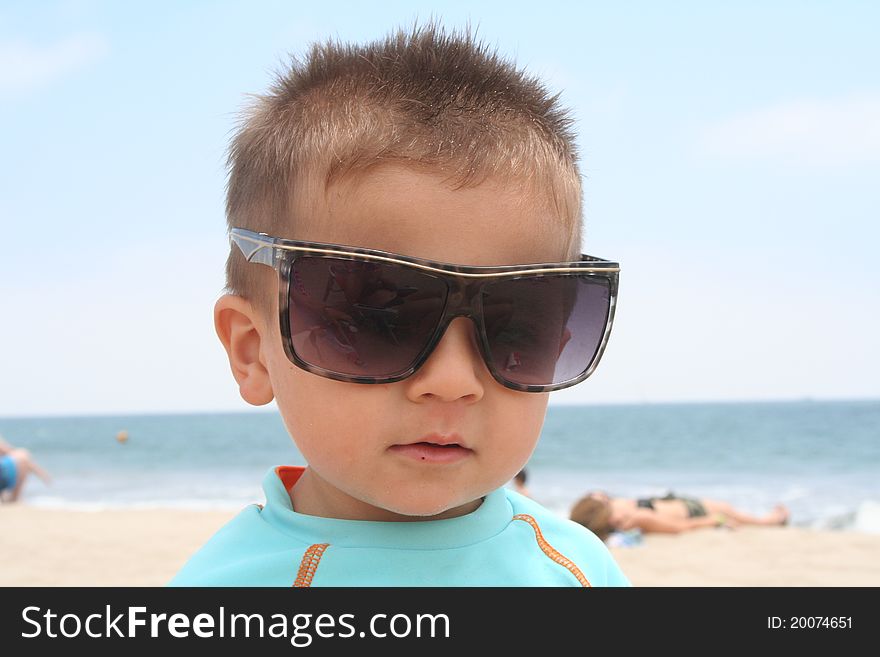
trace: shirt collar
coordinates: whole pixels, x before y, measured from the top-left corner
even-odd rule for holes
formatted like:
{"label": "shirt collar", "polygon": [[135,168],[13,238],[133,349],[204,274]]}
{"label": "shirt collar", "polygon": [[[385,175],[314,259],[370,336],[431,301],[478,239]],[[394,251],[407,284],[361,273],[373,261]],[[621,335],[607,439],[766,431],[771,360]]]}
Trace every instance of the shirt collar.
{"label": "shirt collar", "polygon": [[363,547],[417,549],[449,549],[477,543],[499,534],[511,522],[513,511],[503,489],[499,488],[487,495],[475,511],[459,517],[441,520],[402,522],[384,522],[334,519],[297,513],[293,509],[288,491],[304,469],[286,466],[269,469],[263,481],[266,503],[260,516],[276,529],[309,544],[322,543],[346,547]]}

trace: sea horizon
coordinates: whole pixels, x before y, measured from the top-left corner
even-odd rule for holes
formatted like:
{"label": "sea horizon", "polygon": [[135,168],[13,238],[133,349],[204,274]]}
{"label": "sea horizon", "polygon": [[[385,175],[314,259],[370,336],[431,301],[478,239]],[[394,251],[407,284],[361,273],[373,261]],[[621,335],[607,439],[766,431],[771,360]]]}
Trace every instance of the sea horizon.
{"label": "sea horizon", "polygon": [[[658,406],[722,405],[761,404],[855,403],[863,403],[880,402],[880,397],[824,397],[803,396],[757,399],[744,398],[740,399],[644,400],[585,402],[553,402],[552,396],[547,408],[562,407],[581,407]],[[270,414],[279,412],[276,407],[245,407],[236,409],[154,410],[63,412],[55,412],[0,415],[0,421],[9,420],[52,418],[52,419],[75,418],[132,417],[157,416],[247,414]]]}

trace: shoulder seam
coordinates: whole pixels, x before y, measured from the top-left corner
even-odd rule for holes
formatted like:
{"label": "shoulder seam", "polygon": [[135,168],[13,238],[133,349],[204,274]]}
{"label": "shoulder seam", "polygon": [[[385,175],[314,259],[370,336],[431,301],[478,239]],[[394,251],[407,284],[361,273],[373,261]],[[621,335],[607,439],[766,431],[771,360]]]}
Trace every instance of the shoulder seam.
{"label": "shoulder seam", "polygon": [[303,555],[294,583],[291,587],[310,587],[315,574],[325,550],[330,546],[327,542],[322,544],[314,544],[307,548]]}
{"label": "shoulder seam", "polygon": [[536,540],[540,548],[548,558],[570,571],[583,587],[592,587],[589,581],[575,563],[556,550],[544,537],[537,522],[533,516],[526,514],[518,514],[513,516],[513,520],[520,520],[525,522],[531,526],[535,533]]}

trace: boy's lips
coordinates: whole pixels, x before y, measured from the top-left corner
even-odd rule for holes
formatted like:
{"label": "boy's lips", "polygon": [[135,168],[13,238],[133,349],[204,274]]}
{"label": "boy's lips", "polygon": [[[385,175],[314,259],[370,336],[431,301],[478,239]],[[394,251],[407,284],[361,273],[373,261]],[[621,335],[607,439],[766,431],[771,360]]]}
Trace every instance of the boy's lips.
{"label": "boy's lips", "polygon": [[438,434],[431,434],[411,443],[391,445],[389,451],[407,458],[426,463],[445,464],[457,462],[473,454],[473,450],[463,445],[463,439],[457,434],[442,435]]}

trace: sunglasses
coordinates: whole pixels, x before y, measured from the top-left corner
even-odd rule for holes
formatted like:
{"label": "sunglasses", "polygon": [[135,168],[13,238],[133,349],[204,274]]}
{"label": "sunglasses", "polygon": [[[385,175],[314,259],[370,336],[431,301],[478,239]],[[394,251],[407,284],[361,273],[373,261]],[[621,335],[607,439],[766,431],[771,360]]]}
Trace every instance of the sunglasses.
{"label": "sunglasses", "polygon": [[465,316],[474,322],[480,354],[494,379],[509,389],[526,392],[548,392],[569,387],[586,379],[595,369],[606,346],[612,324],[618,285],[619,264],[584,255],[576,262],[490,266],[461,266],[363,248],[283,239],[235,227],[229,234],[248,262],[267,265],[279,271],[279,318],[284,349],[291,362],[304,370],[327,378],[354,383],[393,383],[413,375],[428,358],[454,317]]}

